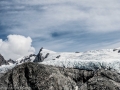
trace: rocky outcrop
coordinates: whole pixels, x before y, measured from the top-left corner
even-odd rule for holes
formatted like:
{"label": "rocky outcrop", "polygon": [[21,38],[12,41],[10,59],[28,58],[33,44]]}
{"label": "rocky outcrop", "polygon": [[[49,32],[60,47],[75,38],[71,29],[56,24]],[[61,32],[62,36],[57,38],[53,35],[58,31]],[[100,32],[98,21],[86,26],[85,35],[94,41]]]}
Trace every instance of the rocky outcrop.
{"label": "rocky outcrop", "polygon": [[41,52],[43,48],[43,46],[39,51],[39,52],[36,57],[34,61],[32,62],[42,62],[44,59],[44,57],[43,57]]}
{"label": "rocky outcrop", "polygon": [[65,68],[49,66],[35,63],[32,63],[28,62],[30,63],[25,63],[21,65],[17,66],[5,74],[0,79],[0,88],[5,88],[0,90],[120,90],[120,74],[115,71],[106,70],[102,69],[97,71],[91,71],[68,68]]}
{"label": "rocky outcrop", "polygon": [[49,54],[48,52],[44,57],[41,52],[43,48],[43,46],[39,51],[39,52],[36,56],[35,60],[32,62],[43,62],[45,58],[47,58]]}
{"label": "rocky outcrop", "polygon": [[36,55],[35,54],[31,54],[29,55],[24,57],[17,61],[17,59],[15,63],[17,64],[21,64],[27,62],[33,62],[34,58],[35,60]]}
{"label": "rocky outcrop", "polygon": [[46,59],[49,55],[49,54],[48,52],[45,56]]}
{"label": "rocky outcrop", "polygon": [[120,53],[120,49],[113,49],[113,51],[118,51],[118,53]]}
{"label": "rocky outcrop", "polygon": [[10,59],[6,62],[8,63],[15,64],[16,62],[14,60]]}
{"label": "rocky outcrop", "polygon": [[0,66],[3,65],[9,64],[7,62],[1,54],[0,55]]}
{"label": "rocky outcrop", "polygon": [[61,55],[59,55],[55,58],[60,58]]}

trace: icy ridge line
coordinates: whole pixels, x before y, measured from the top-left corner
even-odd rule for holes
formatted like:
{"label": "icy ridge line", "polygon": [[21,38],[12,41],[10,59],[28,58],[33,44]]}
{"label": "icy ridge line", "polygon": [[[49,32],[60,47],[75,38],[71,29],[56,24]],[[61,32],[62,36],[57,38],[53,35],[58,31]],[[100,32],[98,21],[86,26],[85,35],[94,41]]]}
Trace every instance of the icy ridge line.
{"label": "icy ridge line", "polygon": [[40,49],[40,51],[37,55],[33,54],[32,56],[30,55],[26,57],[25,56],[20,58],[15,61],[18,63],[8,65],[4,65],[0,66],[0,73],[4,73],[5,72],[9,69],[11,69],[17,65],[27,62],[34,62],[37,56],[42,55],[40,56],[44,57],[47,55],[47,57],[41,62],[38,63],[43,64],[57,66],[69,68],[76,68],[90,70],[95,70],[103,68],[106,69],[115,70],[119,72],[120,74],[120,56],[119,49],[106,49],[98,50],[94,50],[83,52],[56,52],[45,49],[41,48],[43,49]]}

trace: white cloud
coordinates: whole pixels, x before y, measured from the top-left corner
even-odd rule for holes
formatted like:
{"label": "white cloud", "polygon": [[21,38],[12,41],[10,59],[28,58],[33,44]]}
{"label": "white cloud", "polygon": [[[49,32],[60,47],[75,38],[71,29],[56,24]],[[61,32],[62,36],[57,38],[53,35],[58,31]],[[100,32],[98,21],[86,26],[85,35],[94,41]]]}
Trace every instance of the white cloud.
{"label": "white cloud", "polygon": [[[116,32],[120,33],[120,17],[119,19],[120,13],[120,1],[118,0],[98,0],[100,1],[94,0],[12,0],[12,3],[8,0],[6,0],[3,4],[1,1],[1,6],[3,11],[5,11],[0,14],[0,20],[4,26],[8,27],[6,31],[10,33],[20,34],[23,35],[27,36],[29,35],[33,40],[35,46],[39,51],[40,45],[47,47],[50,49],[52,49],[60,51],[64,50],[69,51],[71,47],[67,46],[72,44],[66,44],[69,38],[69,40],[73,42],[72,45],[74,45],[74,49],[71,51],[79,49],[80,48],[86,50],[100,48],[109,47],[108,44],[110,44],[115,41],[118,40],[117,44],[118,42],[119,44],[119,36],[115,36]],[[82,39],[78,39],[80,40],[76,41],[76,35],[69,35],[69,37],[59,38],[58,42],[56,42],[56,37],[52,37],[50,33],[57,32],[62,32],[72,32],[78,34],[79,38],[86,38],[85,41]],[[91,39],[87,39],[88,36],[84,36],[80,33],[90,33],[91,36],[96,34],[101,34],[101,36],[99,35],[99,38],[96,38],[97,36]],[[107,38],[115,37],[117,37],[110,40],[106,44],[105,40],[106,41],[105,37],[102,37],[105,34]],[[109,36],[106,34],[114,34],[113,36]],[[100,39],[100,42],[94,42],[98,40],[97,39]],[[88,44],[90,45],[88,47],[87,43]],[[119,45],[120,44],[116,45],[119,46]],[[84,42],[81,41],[83,40]]]}
{"label": "white cloud", "polygon": [[30,37],[26,37],[19,35],[10,35],[6,37],[8,38],[8,39],[4,41],[1,39],[0,40],[0,52],[5,58],[6,59],[11,59],[9,58],[15,59],[20,58],[20,57],[34,53],[35,51],[34,47],[31,46],[32,42],[32,39]]}

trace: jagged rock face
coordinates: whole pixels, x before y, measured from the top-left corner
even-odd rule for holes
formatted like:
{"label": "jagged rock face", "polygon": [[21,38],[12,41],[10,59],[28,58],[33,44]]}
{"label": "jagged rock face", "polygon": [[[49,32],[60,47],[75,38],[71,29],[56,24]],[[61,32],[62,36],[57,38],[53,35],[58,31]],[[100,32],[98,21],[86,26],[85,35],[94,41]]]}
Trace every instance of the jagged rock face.
{"label": "jagged rock face", "polygon": [[120,74],[114,71],[106,70],[102,69],[97,71],[93,71],[81,70],[69,68],[63,68],[50,66],[38,64],[36,63],[32,63],[28,62],[30,63],[25,63],[21,65],[17,66],[13,69],[5,74],[5,75],[0,78],[0,87],[6,87],[4,90],[25,90],[120,90]]}
{"label": "jagged rock face", "polygon": [[0,54],[0,66],[6,64],[7,64],[7,63],[3,56]]}
{"label": "jagged rock face", "polygon": [[15,63],[17,64],[21,64],[27,62],[33,62],[36,56],[35,54],[30,54],[29,56],[25,56],[16,60]]}
{"label": "jagged rock face", "polygon": [[16,63],[14,60],[10,59],[6,62],[14,64]]}
{"label": "jagged rock face", "polygon": [[44,56],[43,58],[42,53],[38,53],[34,61],[32,62],[42,62],[44,60]]}
{"label": "jagged rock face", "polygon": [[48,55],[47,53],[45,57],[43,57],[41,52],[43,48],[43,46],[39,51],[39,52],[36,56],[35,60],[32,62],[40,62],[44,61],[44,59],[48,57],[49,53]]}

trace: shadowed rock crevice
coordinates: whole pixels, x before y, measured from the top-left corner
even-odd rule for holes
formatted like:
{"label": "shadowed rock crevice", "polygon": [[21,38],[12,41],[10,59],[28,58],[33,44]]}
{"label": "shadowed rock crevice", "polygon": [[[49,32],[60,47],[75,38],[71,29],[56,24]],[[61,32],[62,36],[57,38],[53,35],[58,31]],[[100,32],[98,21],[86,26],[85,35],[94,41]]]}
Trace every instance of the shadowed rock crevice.
{"label": "shadowed rock crevice", "polygon": [[8,82],[9,80],[8,85],[8,89],[7,90],[11,89],[14,90],[13,77],[12,73],[11,73],[8,78]]}
{"label": "shadowed rock crevice", "polygon": [[25,79],[26,77],[28,87],[29,87],[33,90],[38,90],[38,88],[34,85],[37,83],[32,83],[30,77],[29,76],[30,72],[28,67],[26,65],[25,70]]}

